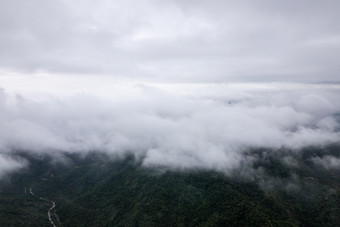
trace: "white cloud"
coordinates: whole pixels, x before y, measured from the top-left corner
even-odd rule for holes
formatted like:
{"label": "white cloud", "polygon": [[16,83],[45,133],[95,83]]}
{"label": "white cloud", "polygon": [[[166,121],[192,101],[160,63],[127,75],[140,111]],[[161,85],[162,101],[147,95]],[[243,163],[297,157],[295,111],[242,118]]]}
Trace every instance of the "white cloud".
{"label": "white cloud", "polygon": [[326,169],[333,169],[340,168],[340,158],[328,155],[326,155],[322,157],[318,157],[312,158],[312,160],[315,164],[320,165]]}
{"label": "white cloud", "polygon": [[[185,85],[188,89],[181,94],[174,84],[170,89],[168,85],[132,85],[113,92],[111,97],[105,93],[104,97],[81,93],[67,97],[45,96],[38,101],[34,101],[27,97],[14,96],[3,91],[0,95],[0,113],[1,135],[0,144],[7,153],[16,150],[25,150],[32,153],[41,153],[55,155],[66,152],[86,153],[92,151],[104,152],[114,156],[123,156],[130,152],[143,159],[144,166],[161,166],[184,169],[199,168],[213,169],[227,173],[237,168],[240,164],[250,162],[252,158],[244,156],[247,149],[264,147],[277,149],[282,147],[297,149],[307,146],[322,146],[340,141],[339,122],[336,116],[340,108],[337,102],[339,95],[338,90],[308,88],[303,91],[299,89],[279,89],[274,86],[264,86],[215,85]],[[315,108],[311,108],[311,103],[333,107],[321,109],[320,114]],[[131,93],[136,96],[124,96]]]}
{"label": "white cloud", "polygon": [[[11,155],[16,150],[60,156],[62,152],[86,153],[90,151],[99,151],[115,156],[123,156],[130,152],[142,159],[145,166],[162,166],[181,169],[206,168],[230,173],[241,165],[247,169],[254,158],[243,154],[247,149],[261,147],[298,149],[307,146],[320,146],[339,142],[340,120],[340,85],[339,65],[340,54],[339,1],[331,0],[324,2],[314,0],[290,1],[229,1],[173,0],[162,2],[155,0],[79,1],[1,0],[0,8],[0,84],[7,92],[0,90],[0,177],[25,165]],[[327,156],[314,162],[336,167],[338,160]],[[242,174],[251,175],[250,171]],[[287,157],[286,162],[293,161]]]}
{"label": "white cloud", "polygon": [[14,159],[8,155],[0,153],[0,179],[17,170],[25,167],[26,165],[26,161],[19,159],[18,160]]}

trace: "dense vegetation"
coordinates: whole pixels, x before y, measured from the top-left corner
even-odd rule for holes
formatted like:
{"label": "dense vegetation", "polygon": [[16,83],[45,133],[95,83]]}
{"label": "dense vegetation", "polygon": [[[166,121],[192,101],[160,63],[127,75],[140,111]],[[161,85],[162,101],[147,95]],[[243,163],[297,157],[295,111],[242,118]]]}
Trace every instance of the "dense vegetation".
{"label": "dense vegetation", "polygon": [[310,161],[312,157],[319,157],[331,153],[339,157],[339,148],[335,146],[326,149],[308,148],[293,157],[298,163],[298,167],[293,167],[282,162],[283,155],[289,151],[276,151],[276,153],[260,150],[249,151],[249,155],[258,157],[252,167],[257,171],[251,180],[238,175],[236,170],[232,176],[212,171],[201,170],[189,171],[175,171],[145,168],[131,156],[121,160],[110,160],[103,155],[89,155],[84,158],[74,155],[67,155],[67,162],[56,162],[50,157],[34,157],[18,153],[30,161],[30,167],[2,181],[0,200],[0,226],[50,226],[47,216],[47,211],[52,205],[29,194],[30,188],[38,195],[56,201],[57,211],[62,226],[223,226],[227,225],[248,226],[340,226],[340,169],[330,169],[318,168]]}

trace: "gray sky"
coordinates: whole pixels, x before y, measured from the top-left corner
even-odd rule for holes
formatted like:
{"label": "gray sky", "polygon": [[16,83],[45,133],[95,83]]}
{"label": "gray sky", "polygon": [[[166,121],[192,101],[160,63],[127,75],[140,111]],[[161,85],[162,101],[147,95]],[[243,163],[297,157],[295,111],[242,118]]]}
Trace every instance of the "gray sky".
{"label": "gray sky", "polygon": [[[59,157],[65,152],[85,153],[99,150],[115,157],[133,153],[138,158],[143,158],[143,165],[181,169],[200,168],[212,169],[228,173],[248,163],[250,173],[254,159],[245,152],[250,148],[288,148],[296,152],[307,146],[323,146],[340,142],[340,63],[340,1],[303,1],[223,1],[179,0],[167,1],[117,0],[113,1],[65,0],[55,1],[37,0],[0,0],[0,179],[8,173],[27,166],[28,162],[13,156],[13,151],[24,150],[33,154],[39,153]],[[340,157],[329,157],[312,160],[321,168],[340,168]]]}
{"label": "gray sky", "polygon": [[7,72],[15,71],[24,74],[42,72],[55,75],[62,74],[82,76],[90,74],[98,76],[103,75],[121,79],[161,82],[299,82],[305,83],[340,82],[340,2],[335,0],[321,1],[310,0],[292,1],[218,1],[185,0],[161,1],[151,0],[141,1],[123,0],[111,1],[65,0],[53,1],[31,0],[0,0],[0,70]]}

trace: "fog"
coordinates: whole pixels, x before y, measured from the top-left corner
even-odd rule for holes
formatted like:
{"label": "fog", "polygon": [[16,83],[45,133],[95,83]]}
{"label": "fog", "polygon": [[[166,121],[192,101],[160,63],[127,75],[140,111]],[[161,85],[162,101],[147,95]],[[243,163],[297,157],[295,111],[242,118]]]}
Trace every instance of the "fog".
{"label": "fog", "polygon": [[[145,167],[166,168],[179,170],[196,169],[216,170],[228,174],[239,168],[243,168],[247,174],[256,158],[246,154],[249,149],[260,148],[270,148],[274,152],[284,147],[298,153],[303,147],[314,146],[322,147],[339,142],[340,83],[340,12],[340,2],[335,0],[325,2],[310,0],[276,2],[268,0],[212,1],[172,0],[164,2],[153,0],[80,1],[0,0],[0,74],[0,110],[0,177],[26,166],[27,162],[15,158],[13,154],[18,151],[50,156],[62,160],[63,153],[79,153],[100,152],[117,159],[133,154]],[[319,168],[339,168],[337,157],[327,156],[311,160]],[[281,157],[287,165],[294,165],[294,158]]]}
{"label": "fog", "polygon": [[[254,85],[234,84],[182,85],[132,84],[126,87],[117,85],[120,89],[104,95],[87,92],[76,92],[67,96],[60,96],[56,94],[41,95],[39,100],[30,96],[2,90],[0,94],[0,133],[1,161],[7,164],[0,166],[0,174],[23,167],[22,163],[9,158],[13,152],[19,151],[47,155],[58,158],[64,153],[75,153],[86,154],[90,152],[98,152],[107,154],[114,159],[133,154],[145,167],[158,167],[181,170],[200,169],[214,170],[229,174],[234,170],[253,162],[255,158],[246,154],[251,148],[270,148],[274,151],[283,148],[287,148],[297,152],[303,147],[312,146],[323,146],[339,142],[340,137],[339,102],[339,87],[331,85],[274,85],[262,84]],[[325,159],[312,160],[318,165],[328,165],[333,168],[338,166],[339,160],[334,157],[325,157]],[[286,157],[283,161],[295,164]]]}

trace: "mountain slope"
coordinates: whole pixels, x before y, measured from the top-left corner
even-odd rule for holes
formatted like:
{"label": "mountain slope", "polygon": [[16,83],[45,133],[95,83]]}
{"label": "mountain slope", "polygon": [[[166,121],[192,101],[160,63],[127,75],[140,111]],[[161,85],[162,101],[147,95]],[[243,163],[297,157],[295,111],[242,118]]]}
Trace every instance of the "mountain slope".
{"label": "mountain slope", "polygon": [[[227,225],[276,226],[339,226],[340,200],[340,177],[338,169],[326,169],[318,168],[310,161],[312,156],[322,157],[330,152],[337,154],[339,150],[335,148],[328,149],[308,148],[295,158],[298,162],[298,167],[293,168],[289,165],[285,165],[277,155],[263,155],[268,152],[264,150],[251,151],[251,155],[259,157],[252,167],[263,175],[256,175],[253,180],[241,178],[236,175],[228,176],[224,174],[206,170],[180,171],[172,171],[165,169],[145,168],[131,156],[120,160],[111,160],[103,155],[94,154],[83,157],[75,155],[66,155],[67,161],[63,163],[56,163],[52,157],[40,157],[18,154],[29,160],[30,166],[26,170],[12,175],[9,181],[2,183],[0,199],[0,221],[2,226],[16,226],[25,224],[27,226],[50,226],[46,213],[52,204],[37,198],[42,197],[56,202],[56,215],[52,211],[52,219],[56,225],[69,226],[223,226]],[[39,197],[34,197],[29,192],[30,188]]]}

